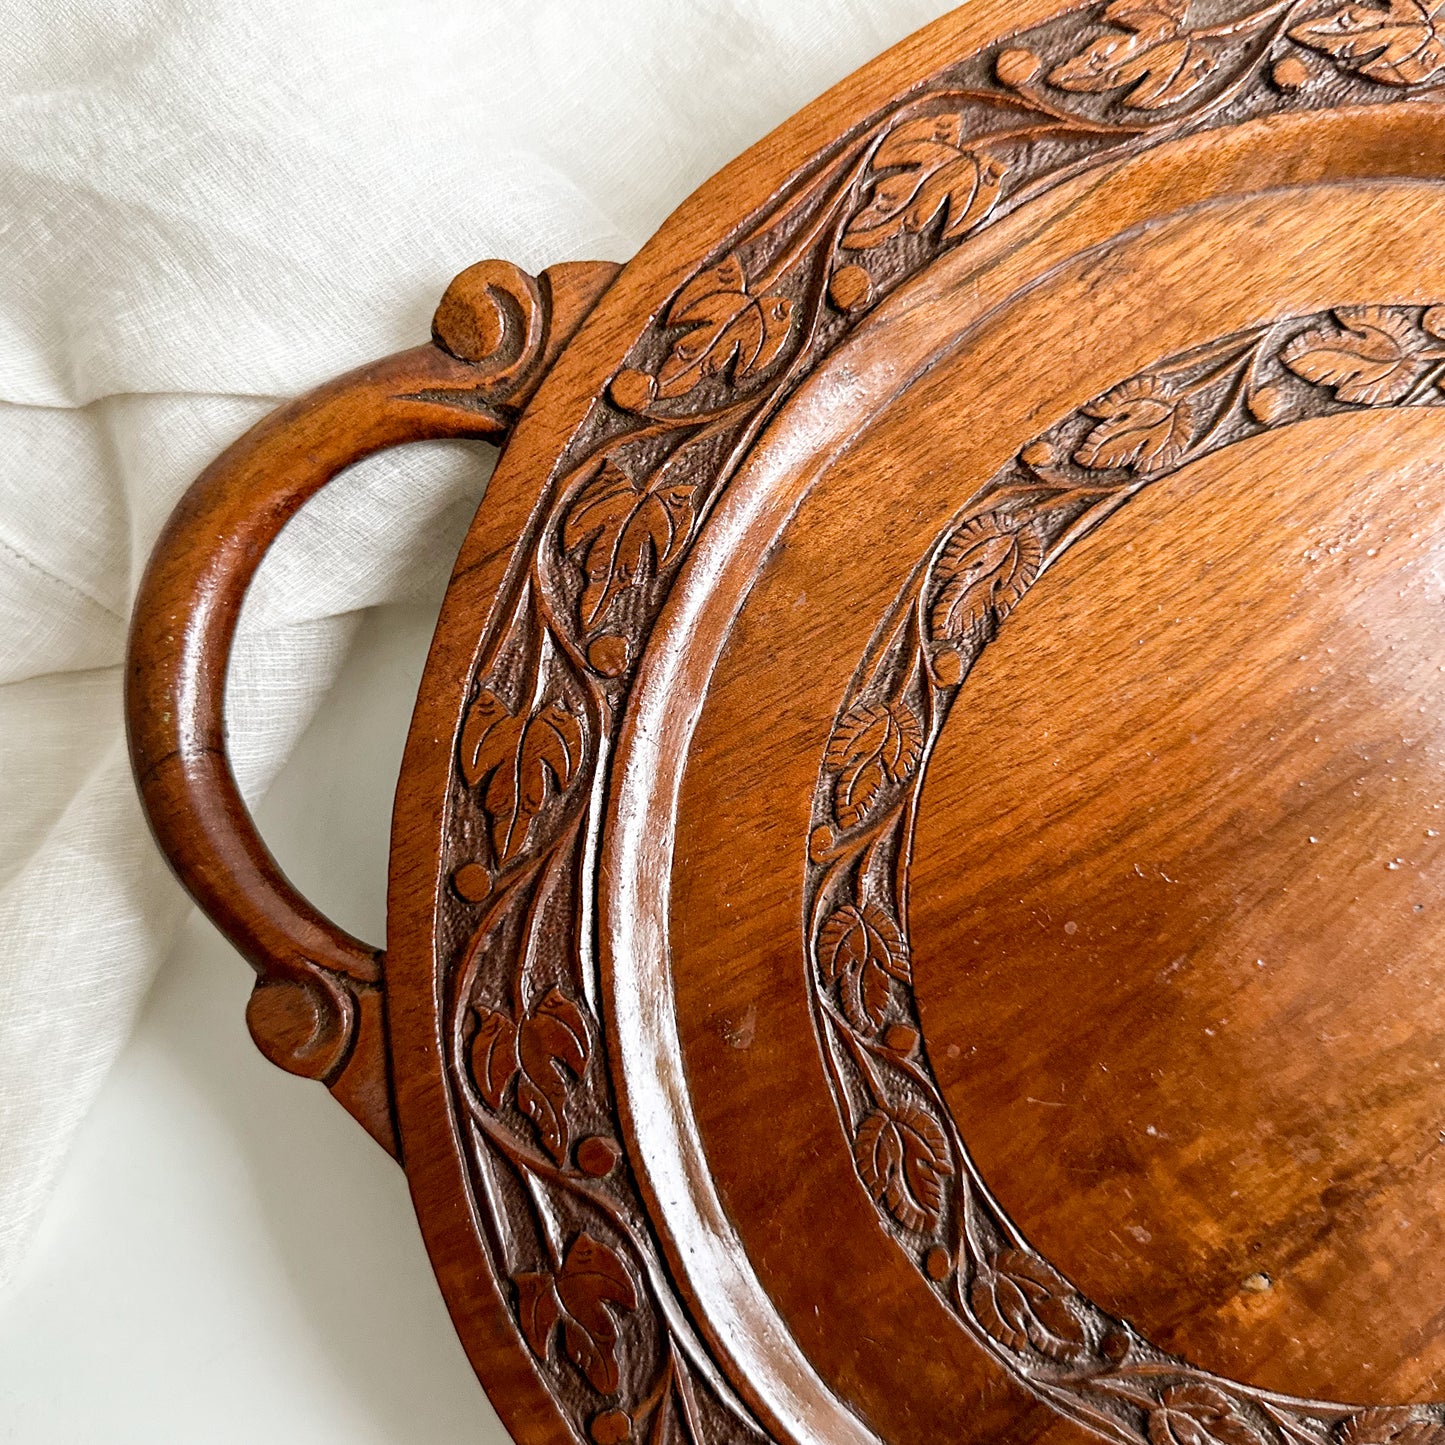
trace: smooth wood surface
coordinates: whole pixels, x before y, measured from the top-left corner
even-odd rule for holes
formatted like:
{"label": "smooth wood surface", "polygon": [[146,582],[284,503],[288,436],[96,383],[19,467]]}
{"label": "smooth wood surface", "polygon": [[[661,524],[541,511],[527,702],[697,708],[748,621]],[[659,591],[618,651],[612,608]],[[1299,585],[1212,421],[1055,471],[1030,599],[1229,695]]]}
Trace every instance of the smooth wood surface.
{"label": "smooth wood surface", "polygon": [[[916,840],[910,915],[918,1006],[944,1091],[985,1175],[1040,1249],[1087,1292],[1169,1350],[1271,1389],[1389,1403],[1439,1391],[1445,1344],[1438,1327],[1445,1220],[1445,1145],[1441,1138],[1441,747],[1442,461],[1445,415],[1395,412],[1318,423],[1225,450],[1137,498],[1127,528],[1100,530],[1042,582],[981,663],[931,762]],[[1091,687],[1065,684],[1078,656],[1089,657]],[[1195,540],[1182,558],[1179,526]]]}
{"label": "smooth wood surface", "polygon": [[[1445,19],[1415,0],[1122,0],[1082,7],[980,0],[877,60],[703,187],[624,270],[556,268],[538,282],[494,261],[460,275],[416,364],[440,378],[381,405],[420,409],[373,435],[364,377],[342,385],[316,436],[305,404],[220,464],[163,547],[137,632],[133,727],[156,830],[188,883],[262,970],[316,971],[291,896],[226,792],[216,684],[246,577],[285,511],[359,449],[420,435],[434,407],[509,441],[456,567],[418,703],[397,799],[385,969],[364,949],[376,1025],[349,1049],[394,1123],[423,1234],[460,1335],[508,1428],[525,1443],[1112,1441],[1153,1445],[1443,1445],[1438,932],[1441,474],[1445,419]],[[244,475],[269,511],[255,522],[233,484]]]}

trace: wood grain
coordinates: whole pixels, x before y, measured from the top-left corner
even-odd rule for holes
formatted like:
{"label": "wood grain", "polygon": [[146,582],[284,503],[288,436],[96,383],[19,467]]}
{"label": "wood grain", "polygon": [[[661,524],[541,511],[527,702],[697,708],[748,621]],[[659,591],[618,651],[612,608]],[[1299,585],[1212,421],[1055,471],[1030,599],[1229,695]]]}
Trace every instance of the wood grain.
{"label": "wood grain", "polygon": [[[1218,454],[1137,499],[1127,529],[1104,528],[1038,585],[972,675],[930,764],[914,854],[910,915],[918,1010],[942,1086],[982,1172],[1039,1249],[1094,1298],[1170,1351],[1270,1389],[1388,1404],[1439,1392],[1441,1232],[1440,958],[1433,920],[1440,906],[1440,448],[1445,415],[1390,412],[1272,435]],[[1057,683],[1077,654],[1088,655],[1093,686],[1063,695]],[[1186,558],[1177,544],[1181,520],[1195,540]]]}

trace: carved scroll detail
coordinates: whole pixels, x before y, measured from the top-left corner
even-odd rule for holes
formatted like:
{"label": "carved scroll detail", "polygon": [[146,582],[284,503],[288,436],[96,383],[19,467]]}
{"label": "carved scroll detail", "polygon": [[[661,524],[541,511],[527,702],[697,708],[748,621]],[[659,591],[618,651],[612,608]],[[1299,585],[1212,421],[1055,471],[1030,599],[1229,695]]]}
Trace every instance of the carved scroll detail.
{"label": "carved scroll detail", "polygon": [[439,393],[421,393],[418,399],[442,400],[486,413],[506,427],[514,423],[551,368],[621,268],[611,262],[575,262],[552,266],[535,278],[511,262],[489,259],[468,267],[450,282],[435,312],[432,330],[434,345],[476,369],[470,383]]}
{"label": "carved scroll detail", "polygon": [[[658,307],[557,464],[479,646],[449,788],[438,946],[445,1064],[475,1207],[498,1278],[556,1277],[582,1236],[614,1254],[637,1306],[607,1306],[615,1326],[616,1386],[567,1351],[565,1330],[527,1334],[564,1415],[594,1439],[758,1440],[762,1434],[684,1318],[622,1147],[617,1105],[603,1061],[589,879],[602,824],[597,811],[617,726],[652,625],[699,531],[758,435],[803,379],[884,298],[963,240],[1069,177],[1182,135],[1282,111],[1389,102],[1410,96],[1428,69],[1428,46],[1402,58],[1393,37],[1376,44],[1366,6],[1346,6],[1361,35],[1348,45],[1322,39],[1339,5],[1319,0],[1118,0],[1061,17],[949,66],[842,137],[726,239]],[[880,828],[874,869],[892,866],[886,830],[915,782],[923,741],[936,729],[936,689],[960,682],[976,641],[990,635],[1059,544],[1058,519],[1104,507],[1199,443],[1205,411],[1169,386],[1194,384],[1191,373],[1106,397],[1051,454],[1028,462],[1025,496],[969,518],[939,563],[919,632],[927,672],[838,722],[828,804],[810,847],[823,860],[850,830]],[[897,1021],[907,987],[896,914],[841,895],[832,902],[836,1003],[828,1015],[857,1072],[918,1078],[909,1100],[879,1099],[859,1165],[899,1229],[932,1231],[936,1199],[957,1197],[958,1146],[939,1143],[914,1024]],[[438,317],[442,345],[504,357],[532,346],[524,285],[497,320]],[[1045,1283],[1025,1267],[998,1273],[995,1310],[1033,1341],[1064,1320],[1044,1303]],[[1247,405],[1268,410],[1269,390],[1249,389]]]}
{"label": "carved scroll detail", "polygon": [[973,665],[1028,589],[1064,552],[1150,483],[1231,444],[1312,418],[1382,407],[1445,406],[1445,307],[1351,306],[1230,335],[1173,358],[1121,383],[1031,441],[965,504],[881,624],[874,644],[841,704],[815,790],[805,901],[809,983],[831,1087],[861,1180],[897,1241],[1003,1367],[1062,1412],[1121,1441],[1166,1445],[1326,1445],[1368,1439],[1445,1440],[1445,1404],[1387,1411],[1293,1399],[1217,1377],[1163,1352],[1089,1300],[1032,1248],[986,1188],[932,1072],[912,990],[904,901],[923,766],[878,773],[865,810],[854,803],[851,753],[834,745],[862,719],[907,715],[924,721],[908,752],[926,760]]}

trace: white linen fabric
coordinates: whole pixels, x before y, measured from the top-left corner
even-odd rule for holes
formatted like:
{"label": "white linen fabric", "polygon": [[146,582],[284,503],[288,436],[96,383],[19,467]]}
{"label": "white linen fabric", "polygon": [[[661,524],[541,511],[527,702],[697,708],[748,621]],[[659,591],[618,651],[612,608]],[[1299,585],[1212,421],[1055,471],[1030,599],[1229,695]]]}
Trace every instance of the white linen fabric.
{"label": "white linen fabric", "polygon": [[[626,259],[693,187],[828,85],[947,7],[945,0],[250,0],[9,0],[0,34],[0,820],[0,1282],[12,1273],[78,1125],[124,1040],[186,907],[145,832],[126,764],[119,692],[127,613],[145,559],[164,518],[198,469],[282,398],[426,336],[431,310],[450,276],[475,259],[501,255],[535,271],[562,259]],[[230,683],[232,748],[244,789],[254,799],[278,769],[335,675],[359,611],[438,586],[486,480],[486,449],[440,443],[373,458],[333,486],[290,526],[256,581]]]}

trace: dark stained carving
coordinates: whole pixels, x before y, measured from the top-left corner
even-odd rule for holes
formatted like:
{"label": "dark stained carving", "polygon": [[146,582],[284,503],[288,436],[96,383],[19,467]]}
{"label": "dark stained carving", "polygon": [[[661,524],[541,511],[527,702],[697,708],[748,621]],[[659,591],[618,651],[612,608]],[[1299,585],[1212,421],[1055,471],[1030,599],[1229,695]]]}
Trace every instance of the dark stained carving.
{"label": "dark stained carving", "polygon": [[616,1350],[619,1316],[637,1309],[636,1291],[626,1268],[614,1251],[583,1233],[574,1240],[561,1264],[554,1272],[519,1274],[516,1278],[519,1316],[526,1339],[537,1356],[547,1359],[554,1330],[560,1324],[564,1354],[599,1394],[610,1395],[618,1391],[619,1375]]}
{"label": "dark stained carving", "polygon": [[1078,1294],[1057,1271],[1033,1254],[1008,1247],[976,1269],[968,1291],[968,1305],[988,1335],[1018,1352],[1032,1351],[1062,1363],[1086,1354],[1088,1342],[1083,1313],[1077,1306]]}
{"label": "dark stained carving", "polygon": [[1122,104],[1133,109],[1157,110],[1182,102],[1208,79],[1219,64],[1219,49],[1212,31],[1186,28],[1188,0],[1114,0],[1104,15],[1114,28],[1049,72],[1048,83],[1063,90],[1090,93],[1123,91]]}
{"label": "dark stained carving", "polygon": [[940,1126],[928,1112],[904,1104],[896,1109],[876,1108],[861,1123],[853,1146],[860,1175],[875,1200],[888,1209],[904,1229],[919,1232],[938,1220],[944,1200],[943,1181],[953,1172],[946,1139]]}
{"label": "dark stained carving", "polygon": [[1377,1408],[1363,1411],[1342,1422],[1336,1431],[1340,1445],[1440,1445],[1445,1439],[1445,1425],[1417,1410],[1408,1408]]}
{"label": "dark stained carving", "polygon": [[1332,386],[1339,400],[1369,405],[1400,402],[1425,378],[1427,387],[1440,377],[1438,364],[1445,360],[1445,346],[1431,344],[1438,331],[1445,331],[1445,310],[1436,307],[1426,312],[1418,327],[1401,313],[1382,307],[1337,308],[1330,324],[1307,332],[1290,343],[1281,358],[1293,373],[1317,384]]}
{"label": "dark stained carving", "polygon": [[1232,1398],[1207,1384],[1182,1384],[1168,1387],[1148,1413],[1148,1436],[1153,1445],[1265,1445],[1266,1436]]}
{"label": "dark stained carving", "polygon": [[552,793],[565,793],[580,766],[584,746],[581,725],[564,702],[553,700],[535,710],[513,714],[493,692],[483,689],[468,710],[462,732],[462,771],[470,786],[482,790],[483,806],[490,820],[494,857],[503,865],[524,846],[533,821]]}
{"label": "dark stained carving", "polygon": [[614,602],[630,589],[646,581],[673,560],[691,532],[695,521],[690,484],[665,485],[665,473],[655,479],[664,485],[639,485],[624,469],[609,460],[582,491],[567,518],[563,533],[564,552],[580,561],[587,578],[579,603],[582,630],[588,634],[604,622]]}
{"label": "dark stained carving", "polygon": [[572,1080],[580,1079],[585,1073],[591,1049],[586,1025],[579,1007],[554,986],[538,1003],[519,1031],[519,1063],[518,1102],[520,1110],[532,1121],[549,1153],[561,1163],[569,1152],[570,1134],[566,1118],[566,1105]]}
{"label": "dark stained carving", "polygon": [[1089,469],[1129,468],[1143,474],[1172,468],[1187,451],[1193,436],[1193,411],[1188,395],[1174,395],[1166,381],[1154,377],[1130,380],[1088,407],[1086,414],[1097,421],[1073,455],[1076,463]]}
{"label": "dark stained carving", "polygon": [[517,1045],[518,1031],[515,1022],[500,1010],[486,1010],[480,1017],[472,1039],[470,1052],[472,1079],[477,1090],[491,1109],[499,1111],[509,1088],[520,1068]]}
{"label": "dark stained carving", "polygon": [[964,525],[949,541],[937,563],[936,574],[940,585],[930,610],[930,625],[935,637],[956,641],[971,637],[982,624],[995,625],[1006,617],[1039,573],[1044,558],[1040,534],[1029,524],[1010,529],[996,516],[984,516]]}
{"label": "dark stained carving", "polygon": [[767,371],[779,359],[789,340],[793,302],[783,295],[754,295],[736,253],[691,281],[673,302],[667,314],[668,327],[682,331],[657,374],[654,396],[665,401],[685,396],[705,380],[731,375],[735,381],[744,381]]}

